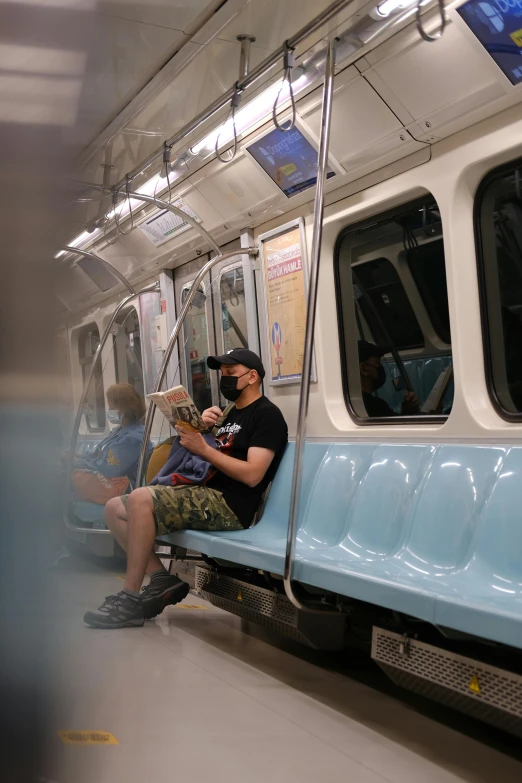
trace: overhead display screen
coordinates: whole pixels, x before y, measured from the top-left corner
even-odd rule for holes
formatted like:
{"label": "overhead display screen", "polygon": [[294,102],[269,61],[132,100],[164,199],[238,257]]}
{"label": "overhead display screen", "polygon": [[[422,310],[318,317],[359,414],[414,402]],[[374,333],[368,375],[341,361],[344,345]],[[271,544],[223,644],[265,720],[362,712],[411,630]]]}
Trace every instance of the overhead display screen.
{"label": "overhead display screen", "polygon": [[522,81],[522,0],[492,0],[488,2],[481,0],[470,0],[456,10],[506,76],[515,85]]}
{"label": "overhead display screen", "polygon": [[[285,132],[275,129],[245,148],[252,156],[284,193],[287,197],[291,197],[313,186],[317,182],[318,153],[312,145],[295,126],[291,131]],[[335,172],[328,167],[327,178],[335,177]]]}

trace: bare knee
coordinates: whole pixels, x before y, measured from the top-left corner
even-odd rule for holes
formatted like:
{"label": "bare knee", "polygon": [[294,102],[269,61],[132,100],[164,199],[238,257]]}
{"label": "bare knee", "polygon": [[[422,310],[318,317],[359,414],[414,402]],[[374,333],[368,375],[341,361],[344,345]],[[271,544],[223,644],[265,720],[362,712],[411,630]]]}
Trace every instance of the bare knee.
{"label": "bare knee", "polygon": [[116,497],[108,500],[104,508],[104,517],[107,527],[111,528],[111,523],[118,518],[125,518],[126,514],[125,507],[120,497]]}
{"label": "bare knee", "polygon": [[150,492],[145,486],[132,491],[128,497],[127,506],[129,511],[148,510],[152,511],[153,507],[152,497]]}

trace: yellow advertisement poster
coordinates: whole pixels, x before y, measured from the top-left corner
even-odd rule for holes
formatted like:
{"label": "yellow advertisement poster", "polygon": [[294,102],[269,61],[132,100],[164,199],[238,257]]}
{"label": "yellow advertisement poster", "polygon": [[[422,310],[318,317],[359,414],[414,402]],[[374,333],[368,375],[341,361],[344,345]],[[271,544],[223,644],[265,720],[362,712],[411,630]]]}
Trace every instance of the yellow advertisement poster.
{"label": "yellow advertisement poster", "polygon": [[266,239],[263,244],[265,288],[266,293],[270,352],[271,378],[273,382],[286,382],[299,381],[302,371],[306,316],[306,292],[300,227],[296,226],[287,231]]}

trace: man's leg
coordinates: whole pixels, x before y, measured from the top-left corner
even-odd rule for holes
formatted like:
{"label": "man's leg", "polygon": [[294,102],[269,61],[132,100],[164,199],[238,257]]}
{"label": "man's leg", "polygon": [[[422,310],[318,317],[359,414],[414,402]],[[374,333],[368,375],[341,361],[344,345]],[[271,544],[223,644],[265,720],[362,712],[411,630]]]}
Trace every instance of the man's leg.
{"label": "man's leg", "polygon": [[[153,513],[153,502],[151,494],[146,487],[135,489],[130,495],[127,502],[128,519],[127,524],[127,572],[124,589],[132,591],[139,592],[150,560],[151,561],[156,533],[156,526]],[[156,570],[164,568],[154,553],[154,557],[157,562]]]}
{"label": "man's leg", "polygon": [[[106,505],[104,514],[106,525],[113,534],[124,551],[127,552],[128,543],[128,512],[125,504],[120,497],[109,500]],[[152,548],[146,568],[146,574],[151,575],[160,572],[168,573]],[[143,490],[135,490],[132,494],[137,491],[141,492]],[[146,490],[149,495],[150,499],[150,493]]]}
{"label": "man's leg", "polygon": [[[92,627],[105,628],[139,627],[143,625],[144,619],[152,618],[161,612],[168,603],[174,604],[186,597],[190,587],[176,577],[170,576],[153,550],[156,533],[156,526],[152,496],[147,488],[139,488],[126,497],[126,503],[120,497],[112,500],[106,505],[105,516],[107,525],[127,554],[127,573],[123,590],[115,596],[109,596],[97,612],[87,612],[83,620]],[[139,592],[146,571],[151,575],[151,581],[147,588],[147,595],[140,596]]]}

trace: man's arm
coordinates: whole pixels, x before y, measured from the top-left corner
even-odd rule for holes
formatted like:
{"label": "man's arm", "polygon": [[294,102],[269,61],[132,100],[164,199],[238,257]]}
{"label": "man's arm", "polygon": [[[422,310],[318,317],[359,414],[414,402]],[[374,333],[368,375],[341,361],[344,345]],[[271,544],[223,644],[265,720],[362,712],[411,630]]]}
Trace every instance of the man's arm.
{"label": "man's arm", "polygon": [[230,478],[241,482],[252,488],[258,485],[264,477],[276,453],[266,448],[252,447],[248,449],[246,462],[224,454],[206,443],[201,434],[179,426],[178,431],[181,445],[194,454],[200,456]]}

